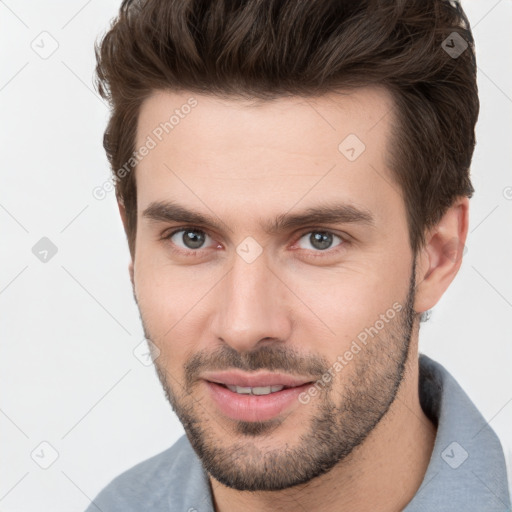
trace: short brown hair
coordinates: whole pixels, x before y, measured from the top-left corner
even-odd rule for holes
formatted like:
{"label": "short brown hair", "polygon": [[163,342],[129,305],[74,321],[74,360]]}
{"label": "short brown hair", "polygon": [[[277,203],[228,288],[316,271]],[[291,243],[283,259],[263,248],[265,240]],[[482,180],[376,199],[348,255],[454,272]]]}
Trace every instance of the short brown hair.
{"label": "short brown hair", "polygon": [[[103,143],[113,172],[125,166],[134,152],[138,117],[141,103],[156,90],[180,91],[229,97],[272,99],[291,95],[309,96],[370,85],[383,85],[393,94],[397,124],[391,135],[390,166],[402,191],[407,210],[410,244],[415,253],[425,242],[424,231],[436,224],[457,196],[471,197],[474,191],[468,174],[475,143],[474,129],[479,111],[474,44],[469,22],[458,2],[439,0],[243,0],[218,1],[180,0],[124,0],[117,17],[99,44],[95,42],[97,85],[100,95],[110,102],[111,112]],[[130,172],[122,179],[116,179],[116,198],[124,204],[127,216],[126,231],[131,254],[134,259],[137,218],[137,198],[135,172]],[[455,40],[464,51],[457,57],[447,51],[447,40],[453,48]]]}

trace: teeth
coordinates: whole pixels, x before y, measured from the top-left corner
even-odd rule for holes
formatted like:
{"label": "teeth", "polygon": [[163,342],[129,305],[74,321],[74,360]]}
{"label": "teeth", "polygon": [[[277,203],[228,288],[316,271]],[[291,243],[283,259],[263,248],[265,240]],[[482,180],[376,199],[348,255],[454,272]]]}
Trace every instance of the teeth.
{"label": "teeth", "polygon": [[227,386],[230,391],[242,394],[265,395],[279,391],[281,391],[285,387],[280,385],[274,385],[276,386],[256,387],[249,387],[231,386]]}

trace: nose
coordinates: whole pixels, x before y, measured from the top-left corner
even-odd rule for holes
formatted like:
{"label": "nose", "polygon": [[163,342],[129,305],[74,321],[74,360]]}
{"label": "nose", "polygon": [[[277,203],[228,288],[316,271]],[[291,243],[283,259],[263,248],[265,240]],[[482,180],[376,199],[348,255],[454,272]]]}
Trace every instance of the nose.
{"label": "nose", "polygon": [[215,314],[212,326],[215,339],[220,340],[240,352],[248,352],[255,349],[259,345],[277,340],[282,341],[289,338],[291,327],[290,308],[287,307],[291,293],[283,282],[276,275],[276,270],[269,268],[267,259],[264,252],[250,264],[237,254],[233,257],[234,262],[231,269],[222,281],[218,291],[218,305],[215,309]]}

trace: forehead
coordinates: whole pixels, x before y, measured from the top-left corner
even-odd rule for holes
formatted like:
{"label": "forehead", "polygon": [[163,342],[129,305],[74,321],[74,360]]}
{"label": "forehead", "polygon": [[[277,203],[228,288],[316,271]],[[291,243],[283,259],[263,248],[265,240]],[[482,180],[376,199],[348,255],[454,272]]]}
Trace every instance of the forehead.
{"label": "forehead", "polygon": [[[181,92],[156,91],[141,104],[137,129],[136,146],[142,145],[149,134],[159,142],[178,145],[188,142],[204,152],[213,148],[215,152],[225,146],[247,146],[249,136],[255,144],[265,142],[269,146],[285,143],[290,150],[302,148],[323,153],[327,146],[336,149],[340,138],[351,132],[372,146],[385,141],[379,139],[388,132],[388,125],[394,120],[392,95],[383,87],[365,87],[349,91],[339,91],[315,97],[280,97],[269,100],[254,99],[250,100],[232,97],[228,99],[214,96],[193,94],[185,91]],[[378,124],[380,129],[374,130]]]}
{"label": "forehead", "polygon": [[383,214],[395,203],[401,203],[400,189],[387,165],[391,126],[394,121],[393,102],[390,92],[380,87],[365,88],[315,97],[285,97],[269,100],[228,99],[185,92],[176,93],[157,91],[142,104],[137,127],[136,148],[151,147],[137,165],[136,174],[139,215],[151,202],[172,200],[204,212],[209,209],[220,215],[229,211],[248,212],[253,208],[261,219],[262,209],[278,216],[296,205],[306,208],[322,202],[339,200]]}

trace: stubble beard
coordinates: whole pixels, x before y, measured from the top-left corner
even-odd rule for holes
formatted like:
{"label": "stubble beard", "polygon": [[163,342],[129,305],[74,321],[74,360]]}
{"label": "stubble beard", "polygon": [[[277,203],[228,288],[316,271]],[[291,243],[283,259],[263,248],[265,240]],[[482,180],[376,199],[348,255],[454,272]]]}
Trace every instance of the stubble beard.
{"label": "stubble beard", "polygon": [[[299,410],[299,417],[286,423],[287,416],[262,422],[231,421],[231,425],[224,420],[206,413],[209,404],[194,399],[194,378],[218,355],[224,369],[237,367],[248,371],[264,368],[270,371],[280,369],[298,374],[305,369],[325,373],[332,364],[322,358],[310,358],[300,361],[292,352],[268,345],[250,353],[241,354],[226,346],[221,353],[210,354],[206,357],[199,356],[185,363],[186,382],[182,386],[169,376],[160,360],[155,359],[155,369],[169,403],[181,422],[192,446],[208,473],[219,482],[233,489],[251,491],[277,491],[305,483],[329,471],[362,443],[385,415],[394,401],[404,376],[416,314],[413,308],[415,293],[415,261],[412,268],[408,294],[402,309],[375,338],[370,339],[362,349],[332,381],[338,384],[348,370],[352,371],[343,381],[343,387],[330,386]],[[309,407],[316,408],[307,428],[294,443],[296,428],[303,429],[306,421],[300,419],[300,411]],[[291,441],[277,449],[272,441],[272,434],[276,429],[281,437],[281,425],[287,429],[286,439]],[[149,331],[144,327],[148,339]]]}

